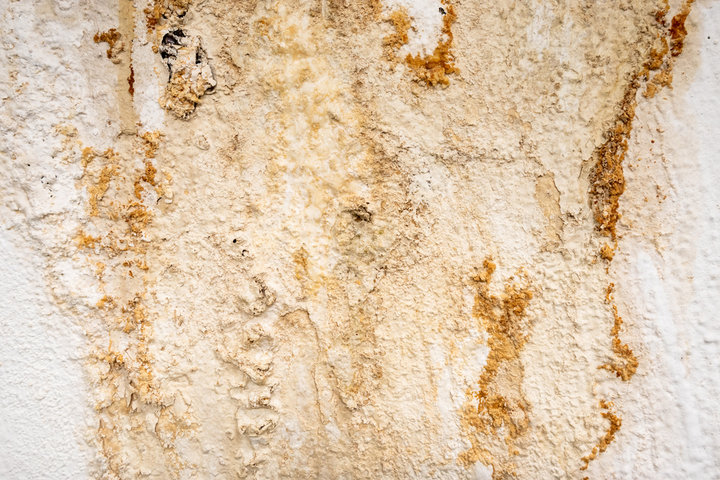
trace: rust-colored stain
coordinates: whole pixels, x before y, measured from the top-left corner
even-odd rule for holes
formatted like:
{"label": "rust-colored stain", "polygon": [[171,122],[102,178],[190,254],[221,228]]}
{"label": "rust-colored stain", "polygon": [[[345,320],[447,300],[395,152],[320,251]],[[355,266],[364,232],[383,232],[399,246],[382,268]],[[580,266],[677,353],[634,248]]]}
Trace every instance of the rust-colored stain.
{"label": "rust-colored stain", "polygon": [[99,242],[100,238],[89,235],[84,232],[85,231],[80,230],[75,238],[76,245],[80,249],[94,249],[97,242]]}
{"label": "rust-colored stain", "polygon": [[136,235],[141,235],[150,222],[152,215],[141,202],[131,202],[125,206],[125,212],[122,217],[125,221],[131,232]]}
{"label": "rust-colored stain", "polygon": [[[619,201],[625,189],[623,162],[626,155],[637,103],[636,98],[641,81],[645,80],[645,89],[641,94],[646,98],[653,98],[661,87],[671,87],[674,60],[682,51],[687,31],[684,25],[694,0],[686,0],[668,26],[666,20],[669,7],[667,0],[662,9],[656,12],[655,19],[663,29],[642,67],[632,76],[619,107],[619,112],[612,126],[605,134],[605,141],[593,152],[594,166],[590,176],[590,200],[597,229],[613,241],[613,247],[606,243],[600,248],[600,256],[609,263],[613,259],[617,245],[617,223],[621,216],[619,212]],[[608,370],[624,381],[629,381],[636,372],[640,362],[630,347],[620,339],[620,332],[623,322],[613,298],[614,284],[610,283],[606,292],[606,300],[611,306],[614,321],[611,332],[613,359],[597,368]],[[609,410],[613,405],[601,400],[601,406],[605,411],[602,415],[610,421],[609,430],[591,454],[582,459],[585,463],[583,470],[587,468],[589,462],[606,450],[621,425],[621,419]]]}
{"label": "rust-colored stain", "polygon": [[143,147],[144,151],[145,158],[155,158],[158,149],[160,144],[160,140],[162,136],[162,132],[155,130],[157,131],[148,131],[140,134],[140,138],[144,141]]}
{"label": "rust-colored stain", "polygon": [[388,19],[396,31],[384,37],[383,42],[386,48],[386,56],[390,59],[394,58],[396,51],[404,45],[408,43],[409,39],[408,33],[411,28],[411,20],[405,9],[399,9],[392,12]]}
{"label": "rust-colored stain", "polygon": [[104,152],[98,153],[93,150],[83,150],[82,161],[86,175],[88,172],[88,165],[96,158],[103,158],[105,162],[97,175],[97,180],[88,187],[89,212],[90,216],[99,216],[99,204],[108,190],[112,177],[116,175],[119,169],[117,153],[113,149],[108,149]]}
{"label": "rust-colored stain", "polygon": [[442,35],[444,36],[438,43],[434,50],[432,55],[426,57],[407,55],[406,62],[413,70],[418,78],[429,86],[441,85],[445,86],[449,85],[449,81],[448,74],[460,72],[454,63],[454,55],[451,50],[453,41],[452,26],[457,17],[452,5],[443,2],[445,12],[443,19]]}
{"label": "rust-colored stain", "polygon": [[[443,22],[441,38],[431,55],[426,56],[407,54],[405,62],[415,74],[417,79],[429,86],[441,85],[445,86],[449,85],[449,75],[460,71],[454,64],[455,59],[452,49],[453,38],[452,25],[457,18],[454,7],[448,3],[443,2]],[[412,28],[410,18],[405,10],[400,9],[390,14],[389,20],[393,25],[395,32],[385,37],[384,42],[386,51],[385,55],[390,59],[395,59],[397,50],[408,42],[408,33]]]}
{"label": "rust-colored stain", "polygon": [[[628,381],[635,373],[638,367],[639,363],[631,348],[620,340],[619,335],[620,329],[622,325],[622,319],[619,315],[613,299],[614,284],[611,282],[606,290],[605,300],[611,304],[614,317],[614,324],[611,331],[612,343],[612,349],[616,358],[610,362],[597,367],[608,370],[614,373],[624,381]],[[604,400],[600,400],[600,406],[604,411],[601,415],[608,420],[610,424],[606,433],[596,446],[592,449],[591,453],[581,459],[584,463],[580,470],[587,470],[590,461],[594,460],[600,453],[603,453],[614,439],[622,424],[622,420],[611,410],[613,404]]]}
{"label": "rust-colored stain", "polygon": [[611,304],[614,320],[613,327],[611,331],[612,345],[612,350],[616,357],[613,361],[602,365],[598,368],[605,369],[614,373],[624,381],[628,381],[635,373],[639,365],[639,361],[629,346],[620,340],[619,335],[623,322],[620,316],[616,305],[613,300],[614,283],[610,283],[606,292],[606,300]]}
{"label": "rust-colored stain", "polygon": [[143,173],[137,177],[134,183],[134,195],[136,199],[141,200],[144,189],[143,182],[155,187],[155,190],[158,195],[162,195],[163,191],[162,187],[158,183],[156,178],[157,170],[151,160],[156,156],[160,143],[162,133],[158,131],[148,131],[138,135],[142,142],[141,150],[146,159],[144,163],[145,169]]}
{"label": "rust-colored stain", "polygon": [[95,33],[93,39],[95,43],[107,43],[109,47],[106,52],[107,58],[111,59],[119,53],[122,49],[119,44],[117,52],[115,49],[116,44],[120,41],[121,37],[121,33],[114,28],[112,28],[105,32],[99,32]]}
{"label": "rust-colored stain", "polygon": [[585,464],[579,469],[585,471],[588,467],[590,462],[596,458],[601,453],[605,452],[614,439],[616,433],[620,428],[622,424],[622,419],[617,416],[612,410],[614,406],[612,402],[601,400],[599,403],[600,408],[604,410],[602,416],[610,422],[609,426],[605,434],[593,448],[590,454],[585,456],[581,459]]}
{"label": "rust-colored stain", "polygon": [[[633,76],[626,90],[618,109],[618,114],[612,126],[605,134],[605,142],[593,152],[594,167],[590,176],[590,198],[597,228],[602,234],[610,237],[615,242],[617,238],[617,223],[621,216],[619,212],[619,200],[625,189],[625,179],[623,169],[623,162],[628,149],[628,143],[635,114],[637,92],[641,85],[641,79],[648,79],[644,96],[653,97],[661,86],[671,86],[673,59],[681,53],[687,33],[685,22],[690,10],[693,0],[687,0],[681,8],[679,13],[672,18],[671,24],[657,40],[657,46],[651,49],[646,60],[640,70]],[[656,13],[656,19],[662,26],[666,26],[665,18],[668,8],[666,7]],[[650,80],[650,71],[659,70]]]}
{"label": "rust-colored stain", "polygon": [[[152,186],[156,186],[157,184],[155,177],[157,171],[152,162],[145,160],[145,169],[144,173],[137,178],[134,183],[134,194],[137,200],[142,199],[142,193],[144,189],[142,182],[148,183]],[[159,195],[161,193],[158,191]]]}
{"label": "rust-colored stain", "polygon": [[[145,426],[141,418],[150,411],[158,418],[154,433],[174,439],[180,432],[169,408],[164,406],[153,380],[153,358],[148,346],[152,340],[152,313],[143,300],[148,288],[139,269],[147,270],[144,250],[128,251],[116,246],[130,239],[139,239],[152,223],[152,214],[141,201],[147,185],[158,187],[158,171],[149,159],[155,158],[159,143],[157,131],[140,135],[144,143],[138,142],[137,148],[145,154],[144,169],[121,177],[129,169],[110,154],[96,154],[90,147],[82,155],[83,166],[88,167],[98,155],[104,162],[89,188],[91,217],[105,216],[116,230],[94,237],[80,231],[76,239],[78,248],[91,250],[100,244],[100,258],[118,264],[111,255],[134,253],[134,260],[122,262],[122,273],[130,276],[133,298],[118,298],[118,292],[110,291],[97,304],[111,332],[120,332],[130,338],[130,355],[119,354],[110,341],[106,350],[97,351],[97,361],[109,368],[101,377],[101,385],[110,389],[114,400],[117,384],[130,385],[128,393],[117,395],[118,399],[98,406],[101,417],[97,437],[111,472],[120,476],[124,469],[122,454],[129,439]],[[517,456],[530,427],[528,414],[530,407],[522,390],[524,372],[520,357],[528,338],[530,322],[525,315],[534,295],[525,276],[506,282],[501,294],[492,294],[490,288],[496,265],[487,258],[475,278],[474,316],[487,332],[489,353],[476,390],[468,390],[468,400],[461,417],[463,430],[472,447],[458,458],[465,466],[480,461],[493,467],[493,478],[508,478],[514,474],[513,457]],[[595,155],[591,192],[594,216],[598,229],[613,241],[602,246],[600,256],[608,262],[612,261],[617,243],[618,205],[626,185],[622,165],[628,147],[640,78],[635,76],[625,92],[618,116]],[[376,343],[372,314],[359,309],[352,315],[356,321],[342,337],[343,342],[357,347],[358,354],[352,359],[355,372],[352,381],[341,385],[357,407],[366,405],[383,372],[379,362],[368,362],[367,358],[374,354],[369,347]],[[419,81],[429,86],[449,85],[449,75],[458,71],[454,64],[452,26],[458,17],[453,6],[445,4],[441,39],[432,54],[424,57],[408,55],[403,59]],[[638,362],[631,349],[619,339],[622,322],[609,287],[607,296],[614,314],[614,324],[611,332],[613,352],[617,359],[599,367],[613,372],[623,380],[629,380],[638,368]],[[677,48],[681,51],[686,33],[684,25],[686,15],[673,17],[668,37],[662,37],[646,64],[648,71],[660,70]],[[397,10],[389,16],[395,32],[384,38],[385,44],[394,59],[398,50],[407,43],[412,24],[405,10]],[[610,426],[591,453],[582,458],[585,470],[591,461],[608,448],[622,424],[611,403],[601,400],[600,406]],[[148,28],[155,28],[176,4],[175,13],[186,11],[190,1],[155,0],[146,11]],[[301,248],[293,254],[296,279],[308,277],[308,252]],[[171,82],[172,93],[194,104],[200,100],[197,94],[180,84]],[[672,77],[668,69],[662,77],[658,72],[656,86],[669,85]],[[129,93],[134,95],[134,70],[130,64]],[[257,21],[260,34],[268,34],[262,19]],[[125,195],[116,195],[113,189],[121,184]],[[123,433],[130,418],[134,428]],[[138,401],[126,403],[122,395]],[[108,199],[121,203],[108,206]]]}
{"label": "rust-colored stain", "polygon": [[[139,241],[152,221],[152,214],[144,204],[134,197],[133,185],[143,182],[155,186],[159,184],[157,170],[149,160],[145,161],[144,168],[138,171],[113,148],[100,152],[90,147],[84,147],[79,158],[84,171],[81,183],[87,187],[89,209],[87,221],[99,235],[93,236],[80,231],[75,238],[77,247],[85,252],[90,263],[95,265],[99,288],[103,295],[96,304],[99,319],[103,324],[109,339],[107,348],[97,345],[90,359],[102,396],[97,398],[96,410],[100,419],[96,434],[97,445],[105,460],[108,476],[121,478],[126,467],[122,452],[141,435],[153,428],[159,443],[164,438],[175,438],[180,432],[177,427],[183,423],[162,418],[172,414],[156,384],[153,373],[154,360],[150,348],[153,336],[153,322],[145,300],[148,290],[148,282],[143,274],[149,270],[146,258],[151,242]],[[145,151],[147,157],[155,156],[159,134],[152,132],[136,137],[134,151]],[[184,466],[171,444],[159,444],[158,448],[164,452],[165,462],[177,472]],[[127,278],[119,287],[103,280],[106,275]],[[122,339],[127,356],[119,352],[113,345],[113,338]],[[148,427],[144,420],[148,414],[160,419]]]}
{"label": "rust-colored stain", "polygon": [[688,32],[685,26],[685,22],[690,12],[692,4],[695,0],[688,0],[682,5],[680,12],[673,17],[671,21],[670,32],[671,46],[670,50],[673,57],[679,56],[682,52],[685,38]]}
{"label": "rust-colored stain", "polygon": [[[674,64],[674,58],[680,55],[684,46],[684,41],[688,32],[684,24],[690,12],[693,0],[687,0],[681,7],[679,12],[671,19],[669,27],[665,18],[670,7],[666,4],[665,8],[657,13],[656,19],[665,29],[657,40],[657,46],[651,50],[649,59],[645,64],[644,76],[649,79],[643,95],[647,98],[653,98],[662,87],[671,87],[673,76],[672,72]],[[656,72],[650,79],[650,71]]]}
{"label": "rust-colored stain", "polygon": [[134,70],[132,64],[131,64],[129,68],[130,68],[130,73],[127,79],[128,83],[128,91],[131,96],[134,96],[135,89],[134,88],[134,84],[135,80],[134,75]]}
{"label": "rust-colored stain", "polygon": [[601,258],[609,262],[614,258],[615,252],[614,248],[609,245],[610,244],[605,243],[601,248],[600,250],[600,254]]}
{"label": "rust-colored stain", "polygon": [[154,0],[144,11],[146,19],[146,25],[149,30],[153,30],[159,25],[163,18],[166,18],[172,14],[182,17],[187,13],[192,0]]}
{"label": "rust-colored stain", "polygon": [[155,177],[157,170],[150,161],[145,161],[145,172],[141,175],[140,179],[148,183],[153,186],[157,185]]}
{"label": "rust-colored stain", "polygon": [[[527,412],[530,407],[522,393],[523,370],[520,354],[527,341],[529,324],[525,313],[533,295],[526,277],[521,273],[519,281],[506,281],[503,294],[499,296],[490,294],[489,285],[496,267],[490,259],[486,259],[481,270],[473,279],[477,285],[473,315],[480,320],[489,337],[487,343],[489,351],[485,366],[478,383],[479,391],[469,393],[472,399],[478,399],[477,408],[469,400],[462,412],[462,426],[472,446],[469,450],[460,455],[459,461],[466,466],[481,460],[485,465],[492,465],[494,471],[493,478],[505,478],[504,475],[511,475],[513,470],[511,458],[519,453],[515,442],[530,428]],[[503,435],[503,442],[498,446],[496,439],[498,434]]]}
{"label": "rust-colored stain", "polygon": [[591,186],[590,191],[591,203],[597,228],[603,234],[611,237],[614,242],[617,238],[616,225],[620,217],[619,208],[619,200],[625,189],[625,180],[623,168],[623,163],[628,147],[628,141],[632,128],[636,105],[635,97],[639,84],[637,78],[633,78],[627,87],[616,118],[613,125],[605,134],[605,142],[594,151],[595,164],[590,177]]}

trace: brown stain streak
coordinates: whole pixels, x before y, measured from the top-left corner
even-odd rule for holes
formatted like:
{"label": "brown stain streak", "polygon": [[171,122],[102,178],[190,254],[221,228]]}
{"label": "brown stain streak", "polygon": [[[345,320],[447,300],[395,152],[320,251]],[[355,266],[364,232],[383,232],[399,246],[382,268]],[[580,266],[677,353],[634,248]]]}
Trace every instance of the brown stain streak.
{"label": "brown stain streak", "polygon": [[134,86],[134,81],[135,83],[134,74],[134,70],[132,64],[130,66],[130,73],[127,79],[128,83],[128,91],[132,97],[133,95],[134,97],[134,91],[135,93]]}
{"label": "brown stain streak", "polygon": [[624,381],[628,381],[636,372],[639,365],[639,361],[629,346],[621,341],[619,336],[623,321],[618,312],[617,306],[614,302],[613,297],[614,284],[612,282],[608,287],[606,293],[606,300],[611,304],[614,320],[613,327],[611,331],[612,345],[612,350],[616,357],[613,361],[602,365],[598,367],[612,372]]}
{"label": "brown stain streak", "polygon": [[121,125],[124,133],[135,133],[137,126],[137,113],[135,112],[133,100],[135,90],[134,85],[134,71],[132,63],[133,40],[135,36],[134,28],[135,12],[134,5],[131,0],[119,0],[118,5],[118,18],[119,24],[117,29],[113,28],[107,32],[96,34],[94,38],[95,42],[102,41],[107,42],[110,46],[107,52],[108,58],[117,65],[115,73],[117,81],[115,90],[117,106]]}
{"label": "brown stain streak", "polygon": [[626,90],[620,105],[620,111],[613,125],[605,134],[606,141],[594,151],[595,164],[590,177],[591,182],[590,195],[596,226],[601,233],[610,237],[614,242],[617,238],[616,225],[620,217],[619,210],[619,200],[625,189],[625,180],[623,168],[623,161],[628,148],[628,141],[632,128],[636,105],[635,97],[639,84],[637,77],[633,77]]}
{"label": "brown stain streak", "polygon": [[[684,24],[690,11],[693,0],[687,0],[682,6],[678,14],[672,18],[670,27],[664,31],[658,40],[659,47],[651,49],[640,71],[635,74],[627,88],[614,124],[605,134],[606,141],[594,152],[595,164],[590,177],[591,182],[590,197],[597,229],[604,235],[610,237],[614,245],[604,244],[600,251],[600,257],[611,263],[617,246],[617,222],[621,216],[619,212],[619,200],[625,189],[623,162],[628,149],[628,144],[637,105],[636,96],[642,78],[648,79],[652,70],[660,70],[648,83],[644,96],[653,97],[659,86],[669,86],[672,79],[673,58],[681,53],[687,32]],[[612,306],[614,322],[611,332],[613,353],[623,362],[610,362],[599,367],[613,372],[624,381],[629,380],[637,370],[638,361],[629,346],[619,339],[619,332],[622,325],[622,320],[612,299],[613,283],[608,288],[607,297]],[[662,26],[666,25],[665,17],[669,9],[668,5],[656,13],[656,19]]]}
{"label": "brown stain streak", "polygon": [[[636,96],[642,80],[646,80],[646,87],[642,94],[646,98],[652,98],[661,87],[671,87],[674,60],[682,51],[687,33],[685,23],[694,0],[686,0],[673,18],[668,29],[665,18],[669,10],[667,0],[663,9],[656,13],[656,21],[665,28],[658,38],[655,47],[651,49],[643,66],[631,79],[619,108],[619,113],[613,125],[605,134],[605,141],[593,154],[595,164],[590,176],[590,198],[597,229],[613,241],[613,247],[606,243],[601,247],[600,257],[609,263],[613,260],[617,246],[617,223],[621,216],[619,212],[619,201],[625,189],[623,161],[628,150],[628,144],[637,105]],[[613,298],[614,283],[610,283],[606,292],[606,300],[611,306],[614,320],[611,335],[614,359],[598,367],[612,372],[623,381],[629,381],[636,372],[640,362],[630,347],[620,339],[620,332],[623,322]],[[602,400],[599,405],[606,411],[602,415],[611,422],[608,431],[591,453],[582,458],[584,465],[581,470],[587,469],[589,462],[605,451],[623,422],[610,410],[612,404]],[[658,72],[651,78],[651,71]]]}
{"label": "brown stain streak", "polygon": [[[97,381],[103,393],[96,406],[99,422],[96,437],[99,449],[105,460],[105,474],[120,477],[128,462],[121,456],[129,441],[134,441],[150,431],[154,432],[168,468],[177,473],[184,465],[167,438],[173,439],[178,435],[180,422],[168,420],[168,415],[173,415],[167,407],[164,395],[156,384],[153,373],[154,358],[150,350],[153,334],[153,324],[145,300],[148,290],[148,281],[144,275],[135,275],[132,271],[148,271],[147,253],[152,243],[140,241],[152,219],[152,214],[143,203],[133,198],[133,187],[142,182],[158,187],[157,169],[148,159],[155,156],[159,145],[159,132],[149,132],[135,138],[135,151],[144,152],[146,159],[142,170],[136,171],[112,148],[100,153],[89,147],[83,148],[80,159],[83,170],[82,180],[88,191],[88,221],[103,234],[92,236],[80,231],[75,239],[78,248],[84,250],[90,263],[98,266],[97,272],[100,290],[105,293],[95,306],[109,338],[125,338],[123,352],[116,351],[111,340],[106,348],[98,347],[91,358],[93,364],[99,365]],[[103,282],[103,275],[130,277],[128,281],[116,286]],[[151,429],[146,419],[150,412],[159,419]],[[111,191],[111,198],[104,200],[107,193]]]}
{"label": "brown stain streak", "polygon": [[[661,70],[648,83],[644,96],[653,97],[659,86],[669,86],[672,79],[673,58],[681,53],[687,33],[684,24],[694,0],[687,0],[677,15],[673,17],[670,28],[665,30],[658,40],[660,47],[651,49],[648,54],[648,58],[639,71],[634,74],[619,106],[619,112],[612,127],[605,132],[605,142],[593,152],[594,166],[590,176],[590,198],[597,229],[604,235],[610,237],[613,241],[617,240],[617,223],[621,216],[619,212],[619,201],[625,189],[625,180],[623,168],[623,162],[628,149],[628,144],[637,105],[636,94],[641,85],[641,79],[649,79],[650,71]],[[657,22],[664,26],[667,8],[656,13]]]}
{"label": "brown stain streak", "polygon": [[688,32],[685,26],[685,22],[690,12],[692,4],[695,0],[688,0],[683,5],[679,13],[674,16],[671,21],[670,33],[671,43],[671,56],[676,57],[682,53],[685,38]]}
{"label": "brown stain streak", "polygon": [[622,424],[622,419],[615,414],[612,410],[614,406],[612,402],[601,400],[599,404],[600,408],[604,410],[602,416],[609,421],[609,425],[605,434],[593,448],[590,454],[585,456],[581,459],[585,464],[579,469],[583,471],[588,468],[590,462],[596,458],[601,453],[605,452],[614,439]]}
{"label": "brown stain streak", "polygon": [[[478,399],[477,408],[472,408],[468,403],[463,411],[463,427],[472,445],[471,449],[460,455],[459,461],[467,466],[481,459],[486,465],[493,465],[493,479],[512,472],[513,466],[509,458],[519,453],[515,442],[530,428],[527,412],[530,407],[522,393],[523,369],[519,356],[527,341],[529,324],[525,317],[527,308],[533,296],[525,277],[522,283],[506,282],[502,296],[492,295],[489,290],[489,284],[496,267],[490,259],[486,259],[481,270],[473,279],[477,285],[473,315],[481,321],[489,336],[488,341],[489,352],[484,369],[478,382],[478,392],[469,392],[472,398]],[[490,451],[490,445],[482,445],[478,434],[492,438],[504,428],[504,455],[493,455]]]}

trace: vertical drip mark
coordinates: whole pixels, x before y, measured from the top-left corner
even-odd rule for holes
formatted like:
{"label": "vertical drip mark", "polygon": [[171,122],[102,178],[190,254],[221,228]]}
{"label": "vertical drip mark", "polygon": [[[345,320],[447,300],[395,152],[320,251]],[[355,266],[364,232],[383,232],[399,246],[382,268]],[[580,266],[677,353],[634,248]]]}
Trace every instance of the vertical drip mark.
{"label": "vertical drip mark", "polygon": [[620,428],[622,424],[622,419],[615,414],[613,410],[614,406],[612,402],[601,400],[598,404],[603,411],[602,416],[609,421],[609,425],[605,434],[593,448],[590,454],[585,456],[581,459],[585,464],[579,469],[583,471],[588,469],[590,461],[594,460],[599,454],[605,452],[608,447],[614,439],[616,433]]}
{"label": "vertical drip mark", "polygon": [[134,105],[134,72],[132,63],[133,45],[135,34],[135,8],[132,0],[119,0],[118,8],[119,30],[127,45],[126,51],[117,70],[117,99],[123,133],[132,134],[136,133],[138,117]]}
{"label": "vertical drip mark", "polygon": [[[660,32],[643,65],[633,76],[620,103],[619,112],[612,126],[605,134],[605,142],[593,152],[594,166],[590,176],[590,201],[597,229],[600,234],[611,239],[612,245],[606,243],[601,246],[598,256],[607,262],[606,268],[608,272],[618,246],[617,223],[621,216],[619,212],[619,201],[626,187],[623,166],[623,161],[628,150],[628,145],[637,106],[637,94],[644,80],[645,88],[641,95],[646,98],[653,98],[661,87],[672,87],[672,72],[675,59],[682,51],[687,33],[685,23],[694,0],[686,0],[668,25],[666,18],[669,8],[667,0],[655,17],[660,28]],[[610,283],[606,292],[606,302],[610,305],[613,316],[613,326],[610,333],[614,358],[597,368],[610,371],[623,381],[629,381],[636,372],[640,362],[628,344],[620,340],[620,332],[623,322],[613,298],[615,283]],[[586,470],[590,462],[606,449],[613,440],[622,423],[621,419],[611,411],[612,403],[601,399],[600,406],[605,412],[601,415],[610,421],[610,428],[590,454],[582,458],[584,464],[580,470]]]}
{"label": "vertical drip mark", "polygon": [[[459,461],[467,466],[480,460],[486,465],[493,467],[493,480],[514,472],[512,457],[518,454],[517,444],[530,428],[528,413],[530,406],[521,390],[525,372],[519,356],[528,339],[530,323],[526,318],[526,311],[533,296],[526,275],[521,272],[517,281],[510,280],[505,283],[503,293],[498,296],[490,293],[489,285],[496,266],[490,259],[486,259],[481,270],[473,279],[477,285],[473,314],[481,323],[488,335],[487,345],[490,350],[476,392],[468,391],[469,399],[462,412],[463,429],[471,444],[471,448],[460,455]],[[477,408],[472,404],[477,399]],[[498,442],[498,436],[503,440]]]}
{"label": "vertical drip mark", "polygon": [[89,334],[94,349],[90,357],[89,369],[97,386],[96,408],[98,419],[96,438],[99,450],[105,460],[104,473],[113,479],[135,467],[127,457],[127,452],[149,435],[153,439],[153,455],[161,455],[169,472],[177,472],[186,466],[172,445],[176,437],[184,434],[185,422],[180,420],[171,408],[175,400],[161,389],[155,377],[155,362],[151,347],[154,335],[153,316],[146,299],[151,295],[148,254],[155,245],[146,235],[154,216],[150,204],[163,193],[160,176],[152,161],[159,146],[160,133],[147,132],[133,139],[134,152],[143,156],[143,167],[139,170],[123,155],[112,148],[101,152],[88,146],[82,150],[81,162],[83,170],[82,183],[88,194],[88,213],[84,226],[90,233],[81,230],[75,237],[75,243],[94,273],[102,296],[94,307],[99,331]]}
{"label": "vertical drip mark", "polygon": [[611,304],[614,320],[613,327],[611,331],[612,343],[612,349],[616,358],[609,362],[598,367],[612,372],[624,381],[628,381],[635,373],[638,367],[639,363],[631,348],[620,340],[619,335],[623,320],[618,313],[618,309],[613,298],[614,283],[610,283],[607,289],[606,296],[606,301]]}

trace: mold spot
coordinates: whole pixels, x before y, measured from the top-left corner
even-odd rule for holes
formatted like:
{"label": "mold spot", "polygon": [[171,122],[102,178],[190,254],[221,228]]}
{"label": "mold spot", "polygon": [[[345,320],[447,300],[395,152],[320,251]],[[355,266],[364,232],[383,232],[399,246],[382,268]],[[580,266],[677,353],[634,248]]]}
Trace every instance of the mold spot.
{"label": "mold spot", "polygon": [[373,215],[368,209],[366,205],[359,205],[358,207],[352,208],[346,211],[352,216],[355,221],[362,222],[368,222],[372,221]]}
{"label": "mold spot", "polygon": [[132,65],[130,65],[130,73],[127,79],[129,87],[128,86],[128,91],[132,97],[133,95],[134,97],[134,80],[135,82],[134,75],[134,70]]}

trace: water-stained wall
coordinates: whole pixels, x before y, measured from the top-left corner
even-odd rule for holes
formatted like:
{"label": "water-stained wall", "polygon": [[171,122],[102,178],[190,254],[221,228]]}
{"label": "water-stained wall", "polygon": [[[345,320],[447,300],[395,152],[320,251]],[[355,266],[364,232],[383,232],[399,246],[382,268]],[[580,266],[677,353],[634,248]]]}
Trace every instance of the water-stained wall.
{"label": "water-stained wall", "polygon": [[[720,176],[713,146],[718,48],[712,35],[718,8],[709,2],[637,0],[582,2],[406,0],[124,0],[100,2],[23,0],[9,3],[0,20],[3,33],[2,201],[3,243],[28,280],[17,281],[10,269],[0,270],[12,309],[2,325],[8,331],[0,371],[18,400],[35,388],[23,378],[23,362],[37,362],[37,375],[54,378],[79,443],[70,454],[58,447],[50,457],[67,478],[569,478],[711,478],[718,464],[717,378],[706,371],[717,365],[717,330],[708,314],[717,303],[717,198],[712,182]],[[6,478],[27,478],[37,467],[17,458],[26,438],[9,431],[1,437],[9,450]],[[4,408],[16,426],[47,414],[45,395],[29,410],[17,401]],[[43,313],[30,313],[23,305],[41,305]],[[56,351],[56,365],[39,352]],[[46,318],[39,332],[33,320]]]}

